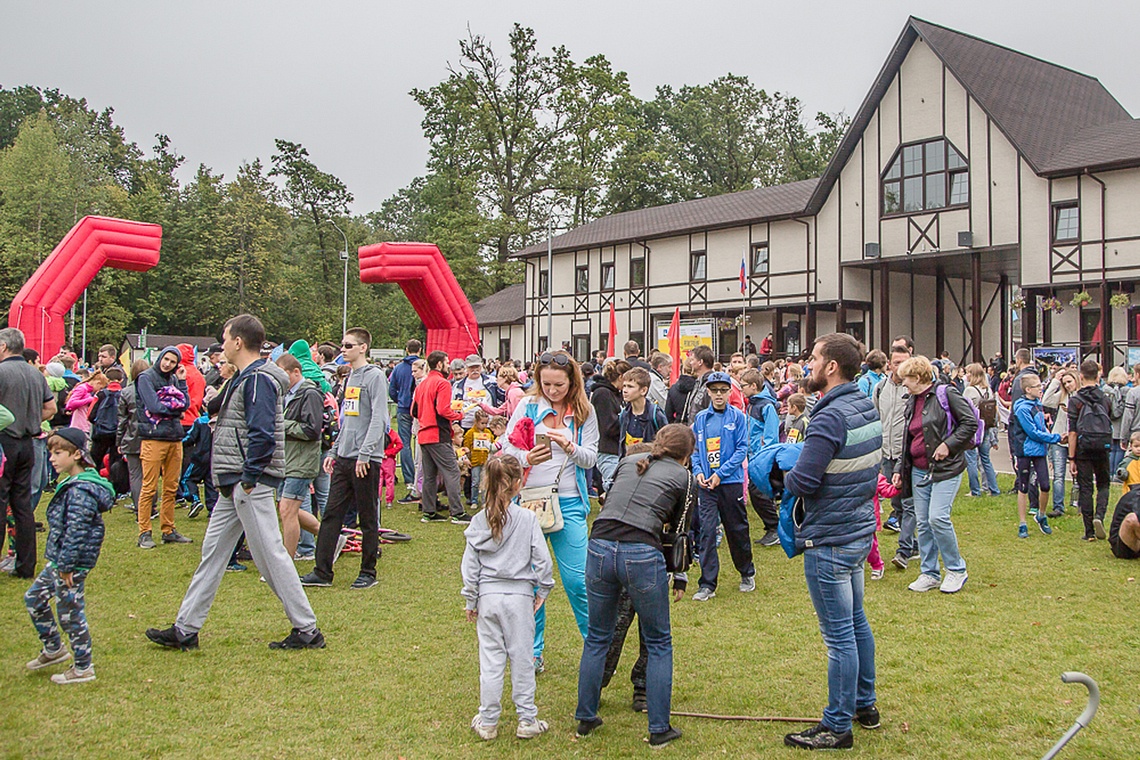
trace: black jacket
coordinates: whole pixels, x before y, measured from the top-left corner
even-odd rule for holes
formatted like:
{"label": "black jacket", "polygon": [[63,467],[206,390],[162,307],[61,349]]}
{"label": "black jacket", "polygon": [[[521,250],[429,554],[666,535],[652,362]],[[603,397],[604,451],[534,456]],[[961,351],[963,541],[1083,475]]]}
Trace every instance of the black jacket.
{"label": "black jacket", "polygon": [[[947,425],[946,413],[936,397],[937,384],[932,384],[924,394],[925,398],[922,415],[922,429],[928,462],[933,482],[940,482],[959,475],[966,467],[964,452],[972,446],[977,424],[971,405],[953,385],[947,386],[947,401],[957,424],[950,436],[946,437]],[[902,496],[911,495],[910,473],[912,466],[910,447],[912,438],[909,427],[915,409],[915,400],[912,396],[907,398],[906,419],[903,440],[903,453],[896,467],[896,472],[902,475]],[[933,455],[938,446],[945,441],[951,453],[946,459],[935,461]]]}
{"label": "black jacket", "polygon": [[[672,459],[660,459],[651,463],[643,476],[637,473],[637,462],[650,456],[646,453],[625,457],[619,464],[602,510],[596,520],[614,520],[654,535],[659,541],[663,540],[664,525],[675,527],[683,511],[690,486],[690,474],[684,466]],[[692,509],[686,519],[691,521]]]}
{"label": "black jacket", "polygon": [[682,422],[681,418],[685,405],[686,400],[696,383],[696,378],[689,375],[680,375],[677,381],[669,388],[664,411],[668,423]]}
{"label": "black jacket", "polygon": [[620,391],[603,376],[597,375],[590,399],[597,416],[599,434],[598,453],[618,455],[620,450],[620,425],[619,416],[623,402]]}

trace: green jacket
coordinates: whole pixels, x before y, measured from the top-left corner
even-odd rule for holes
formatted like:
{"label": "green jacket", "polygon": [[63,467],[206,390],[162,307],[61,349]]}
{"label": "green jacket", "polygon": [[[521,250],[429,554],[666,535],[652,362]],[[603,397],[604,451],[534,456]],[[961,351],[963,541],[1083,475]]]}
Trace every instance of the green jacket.
{"label": "green jacket", "polygon": [[303,379],[294,394],[287,390],[285,394],[285,478],[315,479],[319,473],[321,462],[321,437],[323,413],[323,395],[311,380]]}
{"label": "green jacket", "polygon": [[316,384],[323,394],[331,392],[331,388],[323,372],[311,357],[311,347],[306,340],[300,339],[293,342],[287,351],[300,361],[303,376]]}

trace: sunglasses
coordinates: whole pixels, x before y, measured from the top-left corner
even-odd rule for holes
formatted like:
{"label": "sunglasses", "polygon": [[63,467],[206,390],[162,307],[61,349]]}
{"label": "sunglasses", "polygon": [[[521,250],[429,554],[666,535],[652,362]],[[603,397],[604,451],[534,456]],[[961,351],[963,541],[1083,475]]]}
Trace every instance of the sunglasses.
{"label": "sunglasses", "polygon": [[357,347],[364,344],[358,343],[343,342],[340,346],[345,349],[349,349]]}
{"label": "sunglasses", "polygon": [[559,353],[557,354],[546,352],[539,357],[539,361],[540,365],[547,366],[553,364],[561,367],[565,367],[569,366],[571,360],[568,355]]}

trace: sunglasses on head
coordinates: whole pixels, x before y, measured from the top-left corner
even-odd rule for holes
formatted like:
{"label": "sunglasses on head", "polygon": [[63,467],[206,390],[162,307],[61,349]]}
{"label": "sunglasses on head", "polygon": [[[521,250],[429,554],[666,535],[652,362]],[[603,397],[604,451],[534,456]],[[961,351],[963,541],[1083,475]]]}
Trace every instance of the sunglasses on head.
{"label": "sunglasses on head", "polygon": [[570,363],[570,357],[566,354],[546,352],[539,357],[539,361],[540,365],[547,366],[553,364],[562,367],[567,367]]}

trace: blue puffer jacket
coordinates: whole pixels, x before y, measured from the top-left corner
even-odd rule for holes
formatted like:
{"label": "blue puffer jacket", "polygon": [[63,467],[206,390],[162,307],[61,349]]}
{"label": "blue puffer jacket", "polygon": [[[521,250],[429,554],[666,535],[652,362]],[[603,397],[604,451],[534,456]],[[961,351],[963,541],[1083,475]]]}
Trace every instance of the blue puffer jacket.
{"label": "blue puffer jacket", "polygon": [[876,524],[873,506],[881,460],[882,427],[878,413],[872,402],[853,381],[831,389],[814,407],[798,462],[785,476],[784,484],[789,492],[804,499],[805,518],[796,535],[797,549],[846,544],[874,534]]}
{"label": "blue puffer jacket", "polygon": [[101,513],[110,509],[114,501],[114,489],[110,482],[101,477],[91,468],[77,476],[62,480],[47,509],[49,531],[45,546],[45,559],[63,573],[92,569],[96,564],[104,537],[105,529]]}
{"label": "blue puffer jacket", "polygon": [[[1013,404],[1013,416],[1010,422],[1010,440],[1020,442],[1020,451],[1013,452],[1016,456],[1033,457],[1045,456],[1049,445],[1060,441],[1060,434],[1048,432],[1040,401],[1023,396]],[[1019,426],[1023,435],[1019,435],[1012,429],[1015,425]]]}

